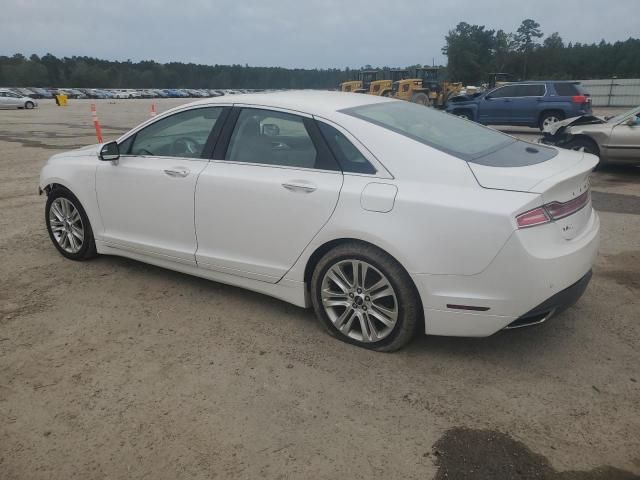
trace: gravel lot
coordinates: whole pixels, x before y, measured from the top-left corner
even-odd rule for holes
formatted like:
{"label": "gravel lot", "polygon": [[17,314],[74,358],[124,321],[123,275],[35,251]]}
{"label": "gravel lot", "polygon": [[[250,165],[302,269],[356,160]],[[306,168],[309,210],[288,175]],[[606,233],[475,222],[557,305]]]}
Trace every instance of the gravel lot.
{"label": "gravel lot", "polygon": [[[601,214],[602,247],[588,291],[576,306],[541,327],[506,332],[484,339],[421,337],[397,354],[374,353],[338,342],[323,333],[312,313],[261,295],[120,258],[104,257],[83,264],[65,260],[51,245],[43,222],[44,198],[36,194],[39,170],[51,154],[95,142],[88,101],[72,100],[66,109],[44,100],[39,110],[0,111],[0,479],[29,479],[324,478],[483,479],[632,479],[640,473],[640,167],[615,167],[593,174],[594,204]],[[105,139],[114,138],[149,116],[151,100],[96,101]],[[156,100],[160,112],[185,100]],[[536,131],[510,128],[510,132],[534,140]]]}

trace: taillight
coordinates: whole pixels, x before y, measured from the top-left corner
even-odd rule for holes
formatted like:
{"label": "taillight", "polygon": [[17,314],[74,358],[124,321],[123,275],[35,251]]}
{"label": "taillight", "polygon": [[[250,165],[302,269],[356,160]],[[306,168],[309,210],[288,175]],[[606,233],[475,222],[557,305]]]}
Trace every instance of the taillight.
{"label": "taillight", "polygon": [[566,202],[562,202],[554,201],[523,213],[516,216],[516,221],[519,228],[526,228],[548,223],[552,221],[561,219],[575,213],[585,207],[589,201],[589,190],[579,196]]}
{"label": "taillight", "polygon": [[584,95],[574,95],[576,96],[572,96],[572,102],[574,103],[578,103],[582,104],[583,103],[587,103],[588,98]]}
{"label": "taillight", "polygon": [[519,228],[525,228],[543,224],[550,222],[551,220],[544,208],[545,207],[538,207],[538,208],[525,212],[517,216],[516,219]]}

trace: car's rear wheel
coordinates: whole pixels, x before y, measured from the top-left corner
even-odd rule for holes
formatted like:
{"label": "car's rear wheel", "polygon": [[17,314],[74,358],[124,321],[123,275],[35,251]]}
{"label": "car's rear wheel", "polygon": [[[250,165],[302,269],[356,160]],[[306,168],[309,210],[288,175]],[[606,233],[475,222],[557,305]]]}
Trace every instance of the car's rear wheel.
{"label": "car's rear wheel", "polygon": [[564,115],[560,112],[550,111],[552,112],[544,112],[541,116],[539,120],[539,127],[542,132],[545,128],[557,122],[564,120]]}
{"label": "car's rear wheel", "polygon": [[48,232],[52,242],[62,255],[73,260],[84,260],[97,256],[96,248],[91,226],[85,211],[77,198],[66,188],[59,187],[54,189],[49,193],[45,209],[45,219]]}
{"label": "car's rear wheel", "polygon": [[26,109],[33,109],[35,105],[33,102],[29,101],[26,101],[24,107]]}
{"label": "car's rear wheel", "polygon": [[416,290],[410,277],[398,262],[381,250],[371,245],[356,242],[339,245],[331,250],[318,262],[311,280],[312,301],[315,312],[330,334],[346,342],[377,351],[394,351],[406,345],[415,334],[421,315],[420,302]]}

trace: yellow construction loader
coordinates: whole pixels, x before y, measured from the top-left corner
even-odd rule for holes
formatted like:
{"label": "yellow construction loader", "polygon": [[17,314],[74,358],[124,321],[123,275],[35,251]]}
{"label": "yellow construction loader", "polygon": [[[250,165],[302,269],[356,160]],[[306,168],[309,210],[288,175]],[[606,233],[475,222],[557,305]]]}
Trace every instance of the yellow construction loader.
{"label": "yellow construction loader", "polygon": [[456,83],[445,81],[440,81],[440,69],[437,67],[419,67],[414,70],[415,76],[399,80],[393,83],[393,97],[399,99],[427,106],[440,108],[444,108],[449,98],[459,93],[463,88],[462,83]]}
{"label": "yellow construction loader", "polygon": [[370,88],[370,84],[376,81],[379,73],[379,71],[375,70],[365,70],[358,73],[358,80],[353,80],[344,82],[340,84],[340,90],[343,92],[364,93],[368,93]]}
{"label": "yellow construction loader", "polygon": [[393,83],[407,77],[409,71],[402,69],[394,69],[385,71],[369,70],[359,72],[359,79],[345,82],[340,85],[340,90],[344,92],[365,93],[380,96],[393,96]]}

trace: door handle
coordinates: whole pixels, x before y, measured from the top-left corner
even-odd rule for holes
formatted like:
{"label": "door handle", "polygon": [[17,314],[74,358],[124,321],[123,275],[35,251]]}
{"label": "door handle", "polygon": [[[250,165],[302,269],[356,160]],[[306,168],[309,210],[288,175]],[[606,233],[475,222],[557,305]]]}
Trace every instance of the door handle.
{"label": "door handle", "polygon": [[189,174],[189,170],[185,168],[173,168],[171,169],[164,169],[164,173],[169,176],[174,177],[185,177]]}
{"label": "door handle", "polygon": [[281,185],[286,189],[293,192],[310,193],[314,192],[317,188],[317,186],[313,184],[309,183],[305,183],[293,181],[285,183]]}

